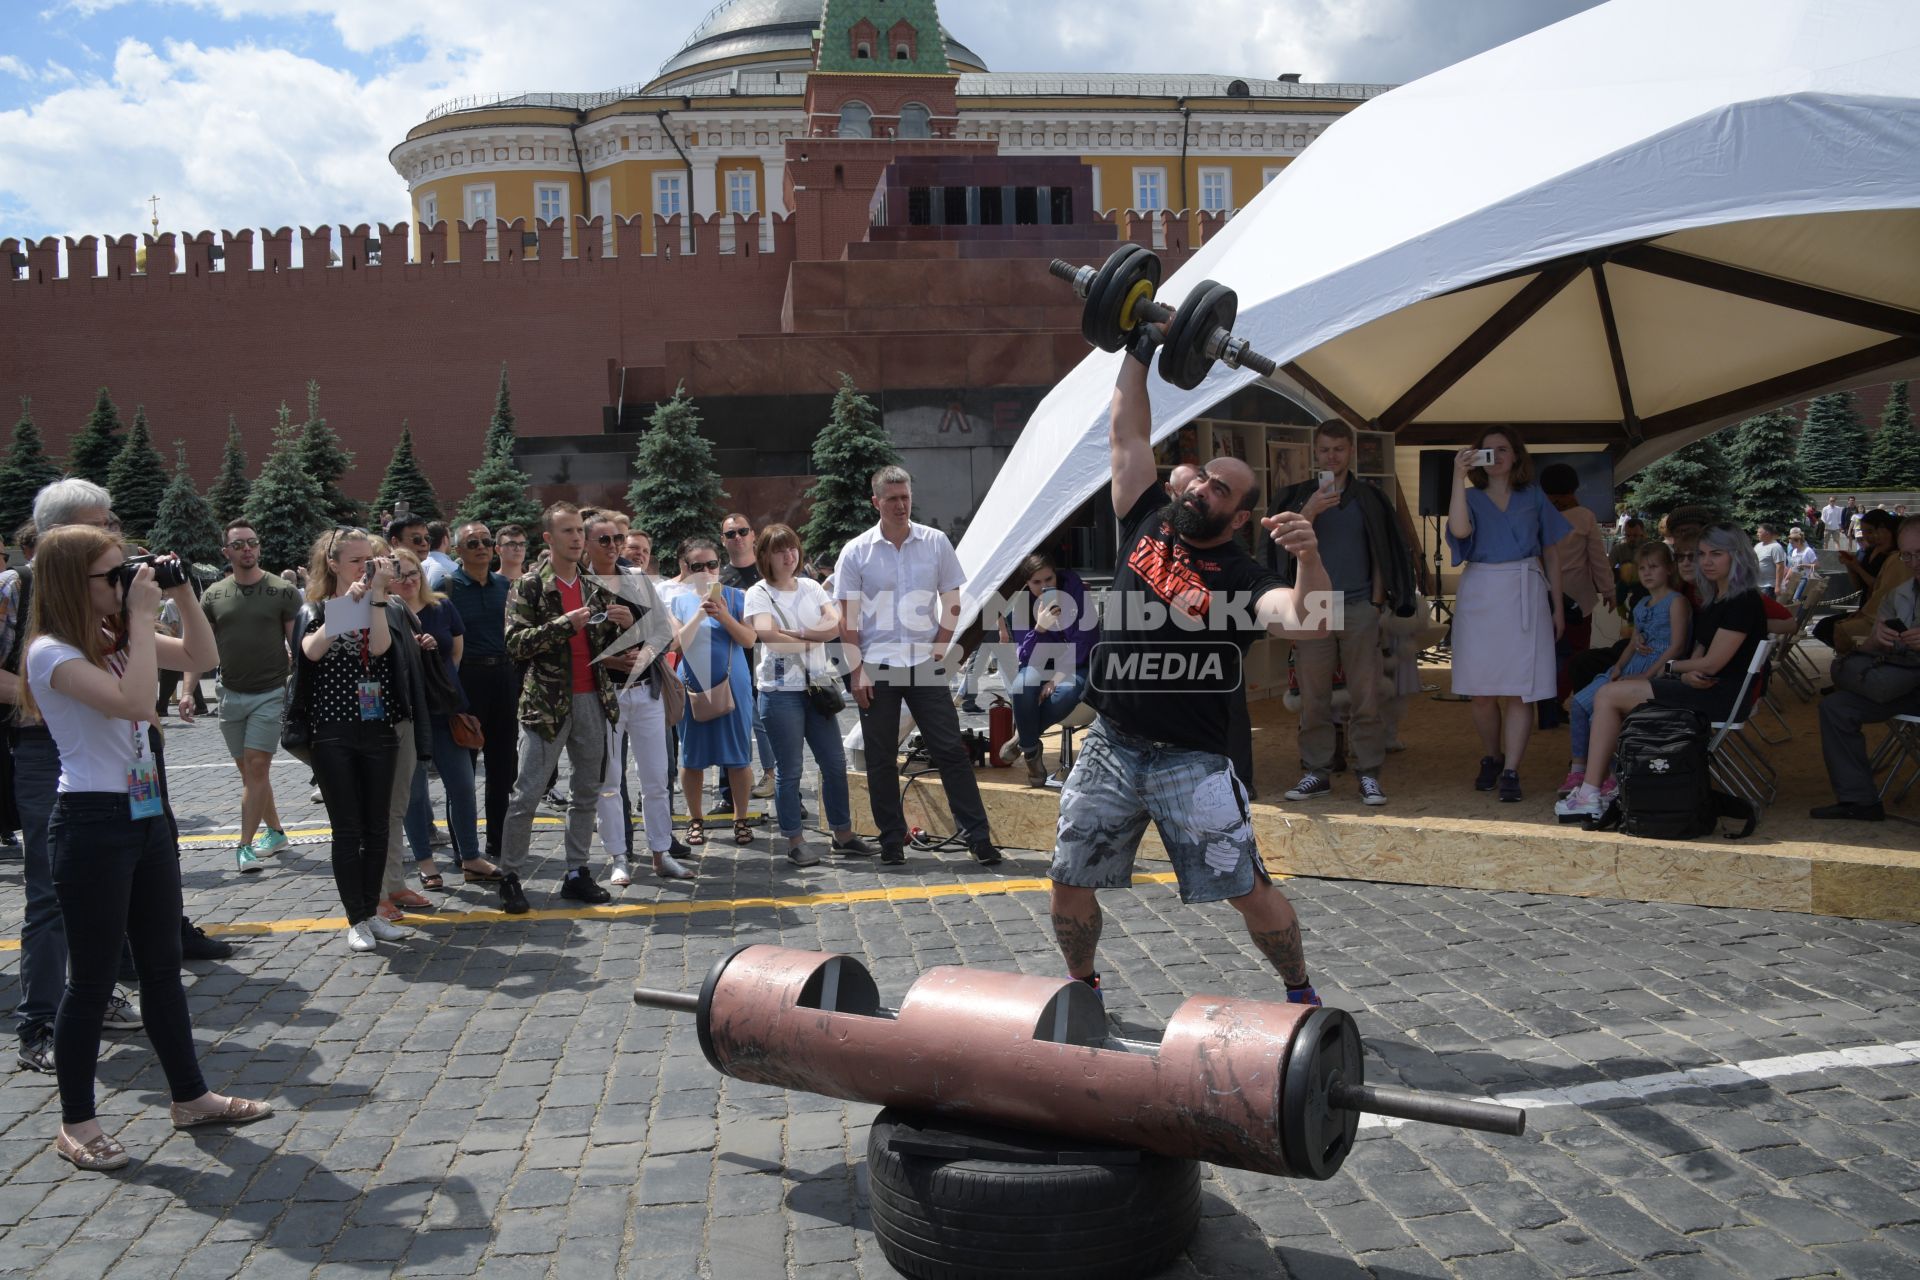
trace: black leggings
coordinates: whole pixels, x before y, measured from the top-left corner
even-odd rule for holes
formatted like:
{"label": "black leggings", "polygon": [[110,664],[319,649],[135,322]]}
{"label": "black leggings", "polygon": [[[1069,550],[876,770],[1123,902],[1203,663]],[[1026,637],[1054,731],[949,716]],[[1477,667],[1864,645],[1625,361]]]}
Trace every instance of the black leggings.
{"label": "black leggings", "polygon": [[54,1050],[63,1121],[69,1126],[95,1118],[94,1079],[105,1012],[120,971],[123,942],[130,945],[140,980],[140,1002],[145,1028],[177,1103],[197,1099],[208,1091],[198,1064],[180,973],[182,900],[178,848],[168,816],[133,819],[125,792],[79,792],[58,796],[47,828],[53,878],[67,937],[68,978],[54,1023]]}
{"label": "black leggings", "polygon": [[375,915],[382,886],[387,855],[390,802],[398,751],[397,735],[392,726],[381,721],[320,723],[313,727],[311,762],[332,827],[332,866],[337,890],[350,925],[361,923]]}

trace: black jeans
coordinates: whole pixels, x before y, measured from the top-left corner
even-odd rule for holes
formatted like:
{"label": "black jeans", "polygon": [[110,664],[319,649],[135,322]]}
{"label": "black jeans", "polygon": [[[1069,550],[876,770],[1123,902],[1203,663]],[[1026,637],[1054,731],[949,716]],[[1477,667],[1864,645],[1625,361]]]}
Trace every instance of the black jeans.
{"label": "black jeans", "polygon": [[381,721],[320,723],[313,727],[311,760],[332,828],[332,866],[337,889],[350,925],[365,921],[375,915],[381,890],[387,854],[390,802],[399,745],[394,727]]}
{"label": "black jeans", "polygon": [[178,848],[168,816],[132,819],[125,792],[61,793],[47,825],[54,883],[67,936],[67,982],[54,1023],[54,1050],[63,1121],[71,1125],[95,1118],[94,1079],[106,1006],[120,972],[123,943],[130,944],[140,980],[140,1002],[145,1028],[177,1102],[192,1101],[208,1092],[198,1064],[180,973],[182,900]]}
{"label": "black jeans", "polygon": [[991,844],[990,829],[971,762],[961,738],[956,712],[945,676],[930,662],[913,668],[872,666],[873,687],[870,707],[859,712],[864,744],[871,810],[883,848],[903,848],[908,835],[899,783],[898,748],[900,709],[903,701],[910,711],[939,773],[956,826],[971,848]]}
{"label": "black jeans", "polygon": [[485,856],[493,862],[499,860],[507,813],[518,771],[518,741],[517,704],[521,681],[512,662],[503,661],[495,665],[476,665],[470,660],[461,663],[460,681],[469,703],[469,711],[480,720],[486,743],[481,753],[485,762]]}

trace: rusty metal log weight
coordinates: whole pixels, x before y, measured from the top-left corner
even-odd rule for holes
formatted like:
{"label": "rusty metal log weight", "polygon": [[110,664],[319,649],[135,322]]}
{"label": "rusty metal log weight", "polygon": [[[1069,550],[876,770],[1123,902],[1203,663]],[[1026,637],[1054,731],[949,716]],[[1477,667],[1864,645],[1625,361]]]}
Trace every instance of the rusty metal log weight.
{"label": "rusty metal log weight", "polygon": [[1517,1108],[1364,1084],[1361,1041],[1351,1016],[1336,1009],[1210,996],[1192,996],[1175,1012],[1157,1043],[1111,1037],[1098,995],[1079,981],[952,966],[934,967],[914,983],[896,1011],[883,1008],[870,973],[851,956],[749,944],[716,963],[697,995],[638,988],[635,1003],[695,1013],[699,1043],[713,1068],[735,1078],[829,1096],[1065,1135],[1281,1176],[1329,1179],[1349,1155],[1362,1112],[1514,1135],[1524,1132],[1525,1113]]}

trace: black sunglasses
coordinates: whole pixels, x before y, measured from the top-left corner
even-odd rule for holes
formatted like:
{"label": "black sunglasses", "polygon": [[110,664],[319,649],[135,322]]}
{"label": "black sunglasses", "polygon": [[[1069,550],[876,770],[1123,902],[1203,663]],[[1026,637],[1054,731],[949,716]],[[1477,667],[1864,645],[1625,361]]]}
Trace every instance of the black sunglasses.
{"label": "black sunglasses", "polygon": [[704,572],[716,570],[719,566],[718,559],[698,562],[689,562],[686,567],[693,572]]}
{"label": "black sunglasses", "polygon": [[597,535],[593,540],[597,545],[606,546],[612,545],[619,540],[617,535]]}
{"label": "black sunglasses", "polygon": [[752,537],[752,529],[735,529],[723,532],[723,537],[730,540],[732,539]]}
{"label": "black sunglasses", "polygon": [[492,538],[469,537],[463,545],[468,549],[492,548],[495,544]]}

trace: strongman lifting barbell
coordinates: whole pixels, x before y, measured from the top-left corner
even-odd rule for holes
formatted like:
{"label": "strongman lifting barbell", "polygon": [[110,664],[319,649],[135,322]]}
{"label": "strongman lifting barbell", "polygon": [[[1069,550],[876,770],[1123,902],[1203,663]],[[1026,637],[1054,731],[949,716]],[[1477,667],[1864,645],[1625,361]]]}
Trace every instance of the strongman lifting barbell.
{"label": "strongman lifting barbell", "polygon": [[830,1096],[1107,1143],[1283,1176],[1329,1179],[1348,1156],[1362,1112],[1513,1135],[1524,1131],[1524,1110],[1364,1083],[1361,1039],[1350,1015],[1337,1009],[1211,996],[1190,997],[1173,1015],[1158,1043],[1111,1038],[1097,994],[1083,982],[954,966],[934,967],[912,984],[897,1010],[883,1009],[870,973],[853,957],[751,944],[717,962],[698,995],[638,988],[635,1003],[695,1013],[699,1044],[713,1068],[734,1078]]}
{"label": "strongman lifting barbell", "polygon": [[1199,281],[1176,310],[1154,300],[1161,276],[1161,263],[1155,254],[1133,243],[1119,247],[1100,268],[1077,267],[1061,259],[1052,260],[1049,273],[1071,284],[1076,294],[1084,300],[1082,332],[1091,345],[1113,352],[1131,344],[1141,324],[1152,323],[1165,326],[1159,365],[1161,378],[1183,389],[1196,388],[1217,360],[1232,368],[1247,367],[1270,377],[1278,366],[1230,332],[1237,315],[1237,294],[1212,279]]}

